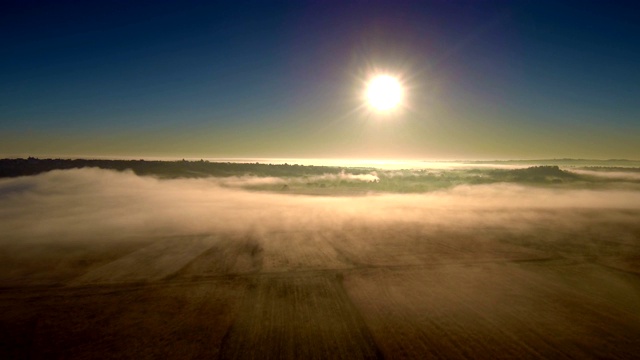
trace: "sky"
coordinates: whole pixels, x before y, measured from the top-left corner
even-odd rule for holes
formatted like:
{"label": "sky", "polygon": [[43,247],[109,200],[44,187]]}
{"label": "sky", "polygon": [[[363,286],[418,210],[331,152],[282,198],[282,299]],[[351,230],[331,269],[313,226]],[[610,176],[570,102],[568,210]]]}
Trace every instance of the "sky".
{"label": "sky", "polygon": [[[434,159],[640,158],[640,16],[633,2],[582,1],[578,2],[532,1],[350,1],[209,2],[129,1],[1,1],[0,20],[0,156],[80,157],[297,158]],[[405,91],[401,107],[389,113],[374,112],[364,101],[365,83],[377,73],[398,77]]]}

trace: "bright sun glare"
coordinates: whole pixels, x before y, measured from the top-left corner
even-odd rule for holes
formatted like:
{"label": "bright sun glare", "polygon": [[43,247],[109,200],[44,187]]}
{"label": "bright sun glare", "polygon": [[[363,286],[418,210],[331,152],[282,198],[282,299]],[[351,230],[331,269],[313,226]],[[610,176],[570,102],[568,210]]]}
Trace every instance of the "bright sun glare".
{"label": "bright sun glare", "polygon": [[366,94],[366,98],[370,106],[377,111],[388,111],[394,109],[402,101],[403,90],[401,85],[397,78],[387,75],[380,75],[371,79],[371,80],[367,85]]}

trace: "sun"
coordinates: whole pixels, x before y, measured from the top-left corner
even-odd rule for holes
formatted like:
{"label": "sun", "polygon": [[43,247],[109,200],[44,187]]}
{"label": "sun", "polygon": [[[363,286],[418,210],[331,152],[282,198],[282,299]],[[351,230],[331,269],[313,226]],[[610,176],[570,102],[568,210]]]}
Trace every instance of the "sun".
{"label": "sun", "polygon": [[401,103],[403,95],[403,89],[399,80],[393,76],[387,75],[377,75],[369,81],[366,87],[366,99],[369,105],[374,109],[381,112],[386,112],[394,109]]}

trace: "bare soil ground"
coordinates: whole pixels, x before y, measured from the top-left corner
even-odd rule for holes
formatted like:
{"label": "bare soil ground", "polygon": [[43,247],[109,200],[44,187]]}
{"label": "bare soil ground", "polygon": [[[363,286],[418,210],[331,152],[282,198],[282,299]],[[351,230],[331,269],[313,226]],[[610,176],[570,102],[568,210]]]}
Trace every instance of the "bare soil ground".
{"label": "bare soil ground", "polygon": [[192,235],[159,239],[131,239],[114,242],[92,241],[24,243],[6,242],[0,249],[0,359],[105,358],[235,358],[240,359],[385,358],[599,358],[624,359],[639,358],[640,347],[640,225],[594,221],[592,228],[563,232],[545,230],[544,224],[517,232],[493,228],[437,229],[418,224],[357,225],[340,231]]}

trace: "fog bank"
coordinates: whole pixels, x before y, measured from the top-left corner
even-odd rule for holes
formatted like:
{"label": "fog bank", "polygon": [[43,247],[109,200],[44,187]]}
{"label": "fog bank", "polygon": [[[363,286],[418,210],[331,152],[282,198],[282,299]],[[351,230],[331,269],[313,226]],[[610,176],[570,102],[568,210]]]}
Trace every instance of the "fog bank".
{"label": "fog bank", "polygon": [[[549,189],[510,184],[468,185],[422,194],[382,194],[363,196],[311,196],[249,191],[225,186],[224,180],[213,178],[160,180],[152,177],[142,177],[129,172],[85,168],[75,170],[53,171],[35,176],[0,180],[0,231],[3,241],[35,241],[39,239],[86,240],[125,238],[131,236],[166,236],[223,232],[322,231],[339,231],[350,227],[402,222],[417,223],[438,228],[485,227],[499,227],[518,230],[539,226],[573,229],[587,225],[594,221],[593,211],[597,211],[597,221],[635,223],[640,206],[640,192],[617,190],[591,190]],[[276,182],[279,178],[267,179],[246,177],[241,182]]]}

